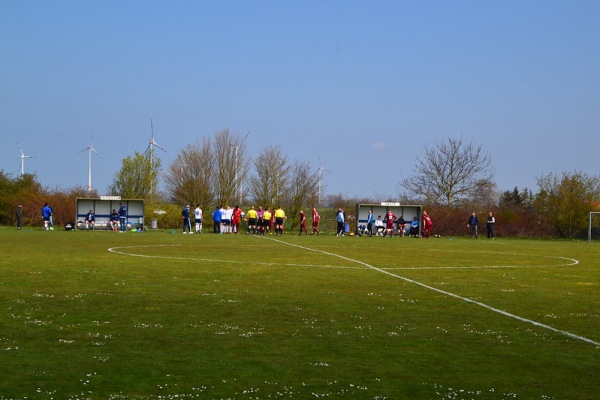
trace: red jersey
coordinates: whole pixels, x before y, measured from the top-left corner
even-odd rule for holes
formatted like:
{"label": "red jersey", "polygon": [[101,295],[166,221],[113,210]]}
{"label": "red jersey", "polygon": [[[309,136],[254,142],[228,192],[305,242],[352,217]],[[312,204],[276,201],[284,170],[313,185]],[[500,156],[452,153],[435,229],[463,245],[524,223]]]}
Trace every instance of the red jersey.
{"label": "red jersey", "polygon": [[237,208],[233,210],[232,224],[236,225],[240,224],[241,220],[241,216],[242,210],[239,208]]}
{"label": "red jersey", "polygon": [[386,216],[385,218],[386,220],[386,225],[387,229],[393,229],[393,224],[397,217],[390,211]]}

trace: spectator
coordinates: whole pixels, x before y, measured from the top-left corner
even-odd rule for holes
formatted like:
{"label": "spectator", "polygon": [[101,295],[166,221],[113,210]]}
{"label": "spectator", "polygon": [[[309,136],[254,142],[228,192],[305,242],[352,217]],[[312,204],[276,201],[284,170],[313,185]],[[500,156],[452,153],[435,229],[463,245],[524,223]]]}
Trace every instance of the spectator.
{"label": "spectator", "polygon": [[91,229],[94,230],[95,228],[95,215],[93,211],[93,210],[90,209],[86,216],[85,220],[85,224],[86,230],[89,230],[91,225]]}
{"label": "spectator", "polygon": [[120,224],[120,229],[121,227],[120,233],[126,233],[127,229],[127,207],[125,203],[121,202],[120,207],[118,211]]}
{"label": "spectator", "polygon": [[182,209],[182,214],[181,212],[183,223],[183,228],[182,226],[183,234],[194,234],[191,230],[190,208],[189,204],[185,204],[187,205]]}
{"label": "spectator", "polygon": [[112,231],[116,231],[118,230],[119,222],[119,215],[116,210],[117,209],[113,209],[111,214],[109,218],[109,225]]}
{"label": "spectator", "polygon": [[489,212],[486,223],[487,232],[487,236],[490,240],[495,238],[495,218],[492,213],[493,212]]}
{"label": "spectator", "polygon": [[337,228],[336,232],[337,236],[344,236],[344,222],[345,222],[343,209],[339,207],[336,217],[337,224]]}
{"label": "spectator", "polygon": [[478,239],[478,227],[479,221],[475,211],[473,211],[468,221],[467,227],[469,230],[469,237],[473,239],[473,236]]}
{"label": "spectator", "polygon": [[373,215],[372,210],[369,209],[368,212],[367,220],[366,233],[369,237],[372,237],[372,232],[374,220],[374,216]]}
{"label": "spectator", "polygon": [[376,236],[382,236],[384,235],[385,227],[384,223],[380,214],[375,222]]}
{"label": "spectator", "polygon": [[404,236],[405,232],[405,228],[406,224],[405,219],[404,221],[402,214],[396,221],[396,222],[398,233],[400,236]]}
{"label": "spectator", "polygon": [[411,223],[409,234],[412,236],[417,237],[419,234],[419,221],[417,217],[414,217],[412,222]]}
{"label": "spectator", "polygon": [[22,205],[20,204],[19,203],[16,207],[16,212],[15,210],[17,221],[17,229],[19,229],[19,231],[22,227],[22,220],[23,214]]}
{"label": "spectator", "polygon": [[45,230],[49,230],[50,226],[50,219],[52,214],[52,210],[48,204],[49,203],[45,203],[43,208],[42,209],[42,216],[44,224],[44,228]]}

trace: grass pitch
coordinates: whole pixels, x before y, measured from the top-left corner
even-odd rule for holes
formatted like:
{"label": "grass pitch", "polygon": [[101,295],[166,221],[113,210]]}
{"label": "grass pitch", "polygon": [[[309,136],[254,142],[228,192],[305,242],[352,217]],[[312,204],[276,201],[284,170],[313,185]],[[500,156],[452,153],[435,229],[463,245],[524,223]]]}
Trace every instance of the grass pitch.
{"label": "grass pitch", "polygon": [[189,235],[154,232],[118,234],[111,232],[71,232],[0,228],[0,399],[151,399],[184,398],[215,399],[342,398],[367,399],[596,399],[600,390],[600,243],[559,241],[383,238],[271,236]]}

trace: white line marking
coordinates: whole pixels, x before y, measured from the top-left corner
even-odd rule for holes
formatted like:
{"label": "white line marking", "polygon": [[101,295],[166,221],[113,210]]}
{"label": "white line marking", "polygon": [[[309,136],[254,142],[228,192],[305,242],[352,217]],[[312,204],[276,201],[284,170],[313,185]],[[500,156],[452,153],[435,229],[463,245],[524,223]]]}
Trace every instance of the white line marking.
{"label": "white line marking", "polygon": [[382,273],[405,281],[442,294],[474,304],[489,310],[514,319],[573,338],[600,347],[600,343],[591,339],[562,330],[553,327],[539,322],[515,315],[477,301],[449,292],[427,285],[409,278],[404,277],[373,266],[362,261],[356,260],[337,254],[310,248],[272,238],[264,237],[264,239],[299,248],[309,251],[320,253],[340,258],[350,262],[356,263],[364,266],[368,268]]}
{"label": "white line marking", "polygon": [[128,246],[114,247],[107,249],[111,253],[135,257],[159,259],[169,259],[185,261],[192,261],[213,262],[233,264],[255,265],[276,266],[303,267],[326,268],[349,269],[365,269],[360,267],[338,266],[332,265],[296,264],[292,263],[266,262],[242,261],[219,259],[214,259],[191,257],[163,256],[158,255],[136,254],[118,250],[120,249],[158,247],[176,247],[181,245],[143,245],[139,246]]}

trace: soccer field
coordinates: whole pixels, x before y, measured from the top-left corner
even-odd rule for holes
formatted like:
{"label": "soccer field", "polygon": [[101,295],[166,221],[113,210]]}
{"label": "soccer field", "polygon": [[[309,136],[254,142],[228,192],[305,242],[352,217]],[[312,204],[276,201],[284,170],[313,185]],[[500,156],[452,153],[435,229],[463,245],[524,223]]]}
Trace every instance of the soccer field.
{"label": "soccer field", "polygon": [[438,239],[314,236],[181,235],[163,231],[134,233],[0,229],[0,399],[299,399],[322,398],[388,399],[597,399],[600,386],[600,243],[594,242],[444,238]]}

